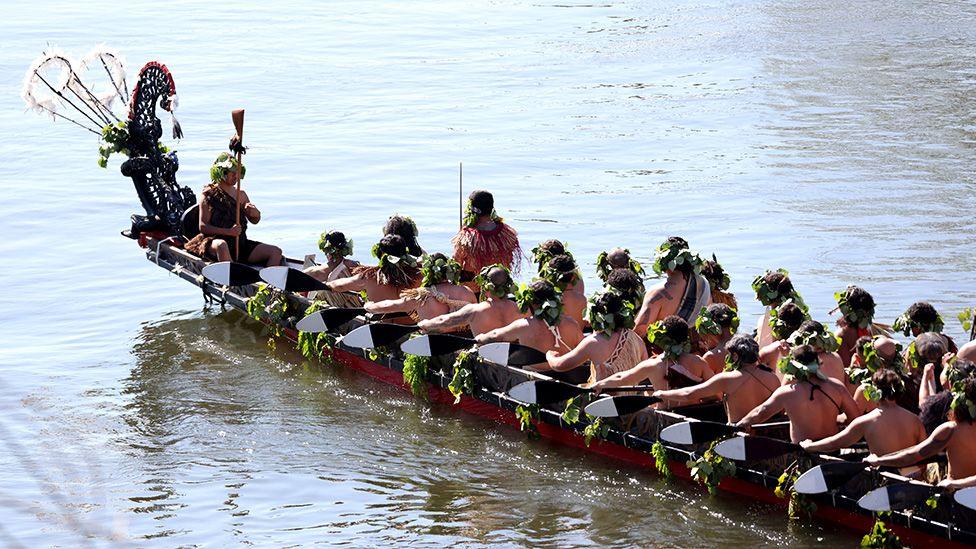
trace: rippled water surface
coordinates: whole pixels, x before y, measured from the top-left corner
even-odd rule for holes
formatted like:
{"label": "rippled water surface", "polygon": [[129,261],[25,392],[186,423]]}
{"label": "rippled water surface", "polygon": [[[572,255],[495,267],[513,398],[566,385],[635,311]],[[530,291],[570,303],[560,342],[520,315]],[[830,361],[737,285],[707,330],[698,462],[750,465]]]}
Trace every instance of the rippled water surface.
{"label": "rippled water surface", "polygon": [[285,345],[270,353],[260,329],[236,312],[203,311],[199,291],[152,266],[132,242],[117,235],[139,203],[115,160],[106,171],[95,166],[97,140],[76,128],[25,113],[19,94],[23,70],[49,42],[79,57],[100,41],[124,51],[131,71],[155,58],[171,67],[181,99],[180,181],[199,190],[212,157],[227,144],[232,108],[247,108],[248,192],[265,213],[254,237],[279,243],[292,256],[312,251],[320,231],[339,227],[357,243],[356,257],[365,259],[382,223],[394,210],[414,216],[428,249],[445,249],[457,223],[457,163],[464,161],[465,186],[493,189],[500,212],[520,230],[526,247],[548,236],[567,240],[577,257],[591,261],[600,250],[623,244],[645,260],[664,235],[680,234],[727,266],[746,317],[754,321],[760,306],[747,300],[750,279],[765,268],[787,267],[818,318],[826,320],[834,292],[855,281],[874,293],[880,320],[890,321],[916,299],[928,299],[941,310],[951,333],[963,338],[954,314],[976,300],[972,247],[976,78],[975,6],[964,2],[611,2],[601,4],[493,2],[236,2],[222,7],[194,2],[35,2],[6,9],[0,25],[0,256],[3,260],[0,355],[0,540],[67,545],[111,535],[138,544],[444,544],[853,545],[860,535],[825,524],[789,525],[782,510],[719,495],[545,442],[526,442],[520,433],[441,406],[430,406],[355,373],[306,364]]}

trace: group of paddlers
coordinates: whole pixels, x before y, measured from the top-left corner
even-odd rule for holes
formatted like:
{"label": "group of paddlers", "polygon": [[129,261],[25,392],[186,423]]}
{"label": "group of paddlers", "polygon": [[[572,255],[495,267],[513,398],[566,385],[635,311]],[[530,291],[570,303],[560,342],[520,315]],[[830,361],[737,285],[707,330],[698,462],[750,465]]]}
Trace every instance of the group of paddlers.
{"label": "group of paddlers", "polygon": [[[569,383],[584,384],[597,391],[649,382],[664,408],[720,399],[725,405],[728,421],[745,431],[784,412],[789,420],[791,437],[809,451],[830,452],[866,440],[869,465],[900,467],[903,474],[934,481],[951,490],[976,484],[976,341],[959,347],[943,332],[942,318],[928,302],[915,303],[889,327],[874,323],[875,301],[865,289],[851,285],[837,295],[837,335],[812,316],[784,270],[767,271],[752,282],[756,297],[767,309],[753,334],[740,334],[736,299],[729,291],[729,277],[716,259],[701,259],[682,237],[669,237],[656,249],[653,270],[663,280],[645,291],[643,268],[626,249],[614,248],[597,256],[597,273],[604,286],[587,298],[578,262],[559,240],[546,240],[530,251],[534,280],[521,286],[514,279],[524,258],[516,232],[497,215],[491,193],[479,190],[470,195],[461,229],[453,239],[453,254],[427,253],[418,244],[418,228],[408,216],[391,216],[372,252],[377,263],[365,266],[351,259],[353,244],[341,231],[324,232],[319,242],[326,261],[305,270],[330,288],[319,297],[336,306],[351,306],[361,296],[369,313],[407,313],[403,323],[416,323],[422,332],[469,334],[478,343],[513,342],[546,352],[546,362],[528,367]],[[236,197],[238,164],[226,153],[216,161],[201,199],[200,235],[186,244],[189,251],[223,260],[240,257],[242,261],[275,265],[281,261],[281,249],[246,239],[244,228],[233,224],[236,203],[244,219],[257,223],[261,214],[245,195]],[[922,465],[944,451],[949,469]],[[891,337],[891,329],[913,338],[907,348]]]}

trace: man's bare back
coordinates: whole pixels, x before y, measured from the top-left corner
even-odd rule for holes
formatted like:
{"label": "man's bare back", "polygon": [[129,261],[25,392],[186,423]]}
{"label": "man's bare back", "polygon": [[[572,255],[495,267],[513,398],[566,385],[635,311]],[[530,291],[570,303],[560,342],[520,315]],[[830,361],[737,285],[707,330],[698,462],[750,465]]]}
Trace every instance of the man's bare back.
{"label": "man's bare back", "polygon": [[506,326],[527,315],[521,312],[515,302],[508,299],[498,299],[490,298],[486,301],[467,305],[456,312],[446,314],[427,320],[422,321],[417,325],[424,331],[430,333],[441,333],[468,326],[471,332],[475,336]]}
{"label": "man's bare back", "polygon": [[840,382],[830,379],[825,381],[819,379],[814,382],[794,380],[780,387],[763,403],[748,414],[737,424],[741,427],[747,428],[767,420],[783,410],[790,419],[790,431],[792,442],[798,442],[807,439],[817,440],[837,434],[839,430],[837,419],[839,414],[844,413],[850,419],[856,417],[859,412],[851,396]]}

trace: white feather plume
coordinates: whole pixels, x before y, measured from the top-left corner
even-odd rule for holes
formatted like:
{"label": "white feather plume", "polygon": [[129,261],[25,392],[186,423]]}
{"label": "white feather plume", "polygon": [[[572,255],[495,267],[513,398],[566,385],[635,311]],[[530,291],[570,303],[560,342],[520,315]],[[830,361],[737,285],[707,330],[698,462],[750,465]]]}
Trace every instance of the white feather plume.
{"label": "white feather plume", "polygon": [[[73,72],[72,61],[63,51],[55,47],[50,47],[32,62],[25,75],[21,96],[29,109],[42,113],[46,111],[57,112],[60,104],[60,99],[55,92],[63,91],[72,77]],[[55,80],[48,79],[47,81],[53,91],[41,80],[41,76],[54,69],[61,69]]]}
{"label": "white feather plume", "polygon": [[103,44],[99,44],[92,49],[82,60],[78,68],[76,79],[72,80],[72,84],[86,86],[81,80],[89,75],[89,70],[93,71],[92,78],[103,75],[109,79],[105,89],[101,90],[89,84],[87,87],[99,102],[106,107],[110,107],[115,100],[120,98],[126,88],[125,60],[118,51]]}

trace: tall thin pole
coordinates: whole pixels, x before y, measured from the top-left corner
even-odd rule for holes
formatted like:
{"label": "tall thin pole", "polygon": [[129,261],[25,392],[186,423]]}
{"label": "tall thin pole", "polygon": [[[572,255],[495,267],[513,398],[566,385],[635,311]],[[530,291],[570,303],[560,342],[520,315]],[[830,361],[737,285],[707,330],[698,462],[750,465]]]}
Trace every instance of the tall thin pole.
{"label": "tall thin pole", "polygon": [[[235,213],[236,225],[240,225],[240,198],[241,176],[241,168],[243,145],[243,133],[244,109],[232,110],[232,118],[239,142],[236,154],[236,167],[237,180],[235,202]],[[235,236],[235,261],[241,261],[240,255],[239,242],[239,234]],[[245,262],[248,259],[244,258]]]}
{"label": "tall thin pole", "polygon": [[463,228],[463,163],[459,161],[459,228]]}

